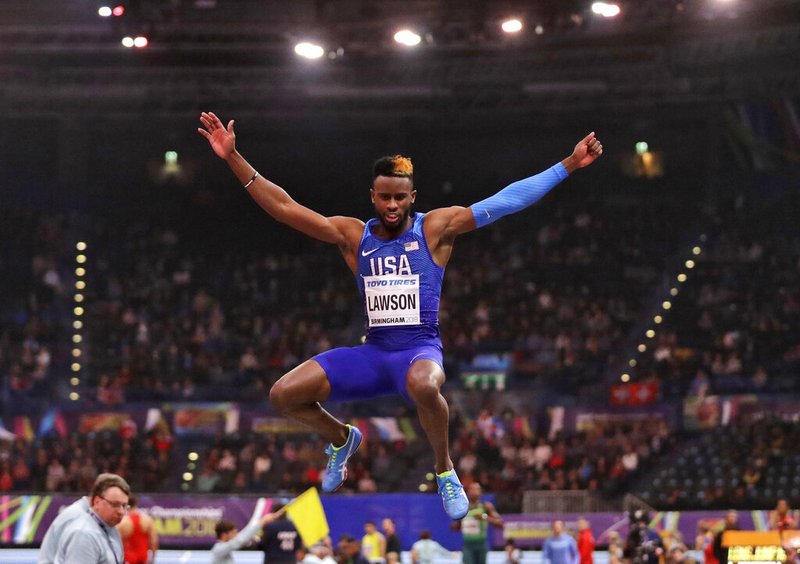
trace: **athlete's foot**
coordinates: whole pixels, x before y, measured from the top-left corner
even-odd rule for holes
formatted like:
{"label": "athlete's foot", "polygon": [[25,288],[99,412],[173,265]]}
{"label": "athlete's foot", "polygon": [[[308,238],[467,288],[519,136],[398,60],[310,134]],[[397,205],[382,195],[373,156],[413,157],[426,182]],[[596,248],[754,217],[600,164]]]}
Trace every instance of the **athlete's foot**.
{"label": "athlete's foot", "polygon": [[442,496],[445,511],[450,518],[456,520],[461,519],[466,516],[469,506],[469,502],[463,487],[459,480],[455,470],[451,470],[437,475],[438,493]]}
{"label": "athlete's foot", "polygon": [[329,458],[325,474],[322,481],[322,491],[330,493],[336,490],[343,484],[347,477],[347,461],[354,454],[361,444],[362,438],[361,432],[355,427],[348,425],[349,433],[346,443],[340,447],[334,447],[332,443],[328,445],[325,451]]}

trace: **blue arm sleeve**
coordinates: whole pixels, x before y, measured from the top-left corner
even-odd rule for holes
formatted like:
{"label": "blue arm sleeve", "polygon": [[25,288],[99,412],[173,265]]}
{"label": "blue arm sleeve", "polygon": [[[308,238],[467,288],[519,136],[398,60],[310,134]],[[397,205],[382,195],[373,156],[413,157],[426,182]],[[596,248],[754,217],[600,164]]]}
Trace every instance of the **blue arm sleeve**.
{"label": "blue arm sleeve", "polygon": [[545,195],[555,186],[569,175],[563,165],[559,162],[545,171],[530,177],[514,182],[495,194],[471,206],[475,221],[478,228],[485,226],[505,216],[519,211],[533,204]]}

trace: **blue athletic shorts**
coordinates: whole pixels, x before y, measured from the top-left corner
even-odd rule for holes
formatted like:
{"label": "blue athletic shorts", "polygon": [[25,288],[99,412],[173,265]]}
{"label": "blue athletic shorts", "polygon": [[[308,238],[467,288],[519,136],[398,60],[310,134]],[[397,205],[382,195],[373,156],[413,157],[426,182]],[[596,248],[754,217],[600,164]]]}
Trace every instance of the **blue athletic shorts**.
{"label": "blue athletic shorts", "polygon": [[421,359],[433,360],[444,372],[442,351],[441,347],[433,345],[420,346],[402,350],[387,350],[371,344],[365,344],[360,346],[337,348],[322,353],[313,357],[321,366],[325,372],[331,386],[330,401],[362,400],[387,395],[401,395],[410,401],[406,386],[407,372],[413,363]]}

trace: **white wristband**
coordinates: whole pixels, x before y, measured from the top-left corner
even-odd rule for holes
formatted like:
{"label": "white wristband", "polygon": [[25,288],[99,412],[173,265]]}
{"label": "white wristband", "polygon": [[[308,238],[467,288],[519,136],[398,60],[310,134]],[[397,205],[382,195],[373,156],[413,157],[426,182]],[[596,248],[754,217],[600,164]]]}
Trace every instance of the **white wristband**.
{"label": "white wristband", "polygon": [[251,178],[245,185],[244,183],[244,188],[246,189],[250,187],[259,175],[258,171],[255,171],[254,175]]}

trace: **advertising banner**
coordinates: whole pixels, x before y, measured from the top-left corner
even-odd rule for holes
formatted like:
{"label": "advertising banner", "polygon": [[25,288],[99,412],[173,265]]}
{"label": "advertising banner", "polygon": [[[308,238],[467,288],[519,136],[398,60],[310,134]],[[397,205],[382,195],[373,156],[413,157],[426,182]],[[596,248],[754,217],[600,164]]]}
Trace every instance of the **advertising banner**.
{"label": "advertising banner", "polygon": [[[498,549],[504,545],[505,539],[513,538],[518,546],[524,549],[539,549],[547,537],[551,535],[551,526],[553,521],[558,519],[564,522],[565,530],[573,534],[577,534],[577,519],[582,518],[587,519],[598,546],[605,546],[612,531],[617,532],[624,542],[629,532],[627,513],[619,513],[607,513],[523,514],[503,515],[504,526],[502,530],[492,529],[491,547]],[[649,526],[663,536],[672,535],[679,535],[685,543],[692,544],[701,527],[713,529],[721,527],[725,511],[687,511],[685,512],[658,512],[650,516]],[[739,513],[739,523],[742,530],[763,531],[767,529],[768,511],[748,511]]]}
{"label": "advertising banner", "polygon": [[[258,498],[179,495],[149,495],[143,494],[138,497],[140,510],[152,516],[163,546],[187,547],[196,546],[210,547],[214,540],[214,526],[222,517],[243,526],[248,522],[255,508]],[[47,529],[59,512],[77,500],[79,496],[57,495],[1,495],[0,500],[0,544],[39,544]]]}
{"label": "advertising banner", "polygon": [[[431,537],[450,550],[460,550],[462,541],[460,533],[449,528],[451,523],[442,509],[440,497],[434,493],[415,494],[323,495],[321,501],[333,540],[346,533],[360,539],[364,532],[364,523],[370,520],[379,524],[385,518],[390,518],[395,522],[403,550],[409,550],[424,529],[430,531]],[[259,499],[265,499],[267,505],[262,511],[274,510],[275,506],[290,500],[277,497],[220,496],[184,494],[140,494],[139,499],[140,510],[153,517],[163,548],[209,549],[215,541],[214,526],[221,519],[227,519],[242,527],[250,520],[256,510]],[[502,530],[489,527],[489,546],[496,551],[503,548],[506,539],[513,538],[521,549],[539,549],[550,534],[552,521],[557,518],[563,521],[568,532],[576,533],[578,517],[587,518],[599,547],[607,544],[609,532],[616,531],[624,541],[628,534],[627,514],[620,513],[506,514],[502,516],[505,524]],[[61,510],[77,500],[78,496],[60,495],[0,495],[0,546],[39,545],[50,524]],[[650,526],[663,535],[678,534],[687,542],[692,542],[701,526],[713,528],[721,525],[725,512],[702,511],[698,512],[660,512],[651,516]],[[768,529],[768,511],[752,511],[739,513],[741,530],[763,531]]]}
{"label": "advertising banner", "polygon": [[[449,529],[450,521],[442,509],[440,496],[433,494],[375,494],[358,496],[338,495],[322,495],[321,500],[334,542],[341,534],[346,533],[360,539],[364,532],[364,524],[368,519],[380,523],[383,518],[392,518],[397,525],[404,550],[409,550],[423,529],[431,530],[431,536],[453,551],[460,547],[460,534]],[[227,519],[242,527],[249,521],[256,508],[259,497],[179,494],[138,494],[139,510],[152,516],[160,538],[160,545],[165,548],[209,549],[215,541],[214,526],[221,519]],[[59,512],[78,499],[77,495],[0,495],[0,545],[39,545],[47,529]],[[276,496],[267,498],[266,512],[290,500]]]}

